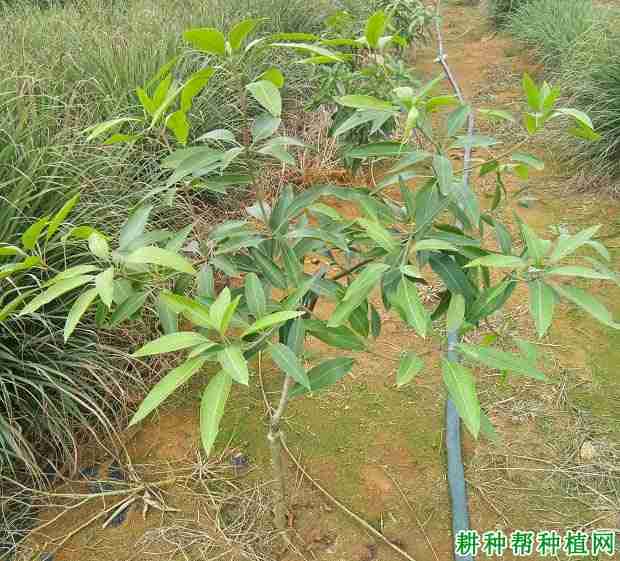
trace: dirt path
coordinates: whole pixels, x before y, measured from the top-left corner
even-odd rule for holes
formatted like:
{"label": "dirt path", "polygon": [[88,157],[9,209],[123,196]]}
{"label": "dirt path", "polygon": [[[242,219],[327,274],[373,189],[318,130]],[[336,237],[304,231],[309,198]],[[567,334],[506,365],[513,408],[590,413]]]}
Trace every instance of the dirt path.
{"label": "dirt path", "polygon": [[[618,528],[618,470],[620,454],[620,381],[615,371],[620,359],[620,338],[571,309],[563,307],[561,321],[540,347],[552,383],[544,385],[521,379],[501,380],[495,372],[479,371],[479,388],[482,404],[497,427],[500,438],[498,443],[465,441],[466,474],[469,486],[472,526],[477,530],[530,528],[535,530],[585,526]],[[451,560],[451,537],[443,445],[443,392],[437,367],[441,340],[422,341],[400,323],[385,316],[382,334],[375,346],[379,356],[359,355],[353,374],[331,391],[292,403],[287,430],[291,448],[303,451],[302,461],[323,485],[420,561]],[[513,108],[522,101],[519,82],[522,71],[540,72],[509,39],[491,33],[479,9],[450,6],[446,15],[446,51],[467,97],[476,104]],[[527,187],[530,208],[515,204],[513,208],[542,234],[562,226],[572,232],[586,224],[604,223],[603,235],[616,234],[620,225],[620,205],[593,195],[569,195],[564,189],[565,173],[553,157],[553,147],[542,142],[532,148],[551,164],[526,185],[511,180],[509,190]],[[291,470],[291,484],[295,484],[291,522],[307,545],[306,558],[321,561],[394,561],[398,558],[341,516]],[[129,446],[134,464],[167,464],[192,461],[198,442],[198,395],[195,387],[185,394],[183,403],[145,424]],[[122,527],[104,531],[96,529],[75,537],[54,561],[126,561],[133,559],[146,530],[165,523],[156,513],[145,524],[136,508]],[[248,481],[266,478],[265,423],[255,421],[264,415],[264,402],[257,383],[249,392],[237,391],[228,410],[222,444],[227,440],[258,468]],[[426,353],[427,370],[411,386],[397,391],[394,385],[394,362],[388,359],[409,348]],[[509,311],[493,323],[502,336],[519,332],[523,338],[534,340],[525,300],[518,295],[512,299]],[[421,49],[414,66],[427,76],[438,74],[433,50]],[[162,559],[165,544],[155,540],[138,556],[141,560]],[[617,287],[600,293],[615,312],[620,313],[620,291]],[[272,376],[267,364],[263,373],[268,397],[276,396],[279,376]],[[78,511],[62,527],[52,528],[50,534],[59,536],[85,515]],[[515,130],[501,131],[506,142],[514,141]],[[325,348],[317,343],[310,354],[325,356]],[[492,186],[481,184],[483,205]],[[245,559],[233,549],[225,559]],[[590,444],[594,454],[581,454],[585,442]],[[612,249],[616,265],[620,262],[620,249]],[[190,517],[194,514],[177,501],[173,502]],[[86,544],[100,543],[96,556]],[[317,312],[326,317],[331,309],[324,305]],[[165,559],[184,559],[179,552]],[[287,561],[303,558],[290,554]],[[206,532],[214,523],[205,521]],[[425,297],[434,299],[432,289]]]}

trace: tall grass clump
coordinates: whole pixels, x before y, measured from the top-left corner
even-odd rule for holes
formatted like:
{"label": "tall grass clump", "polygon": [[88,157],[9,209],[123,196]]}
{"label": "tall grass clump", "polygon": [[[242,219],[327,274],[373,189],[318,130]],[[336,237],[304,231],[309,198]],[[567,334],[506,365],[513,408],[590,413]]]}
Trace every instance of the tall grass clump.
{"label": "tall grass clump", "polygon": [[516,10],[509,20],[507,27],[512,34],[535,52],[536,56],[547,66],[556,66],[572,59],[575,55],[576,46],[585,35],[595,32],[601,22],[600,15],[591,0],[536,0],[525,3]]}
{"label": "tall grass clump", "polygon": [[525,4],[531,0],[489,0],[488,5],[489,15],[495,26],[502,27],[506,25],[511,17],[517,10],[525,5]]}

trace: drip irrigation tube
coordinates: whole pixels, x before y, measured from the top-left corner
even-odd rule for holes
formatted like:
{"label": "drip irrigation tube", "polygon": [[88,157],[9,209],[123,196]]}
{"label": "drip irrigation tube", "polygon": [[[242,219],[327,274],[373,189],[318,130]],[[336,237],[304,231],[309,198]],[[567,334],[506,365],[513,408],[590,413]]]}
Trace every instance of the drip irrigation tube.
{"label": "drip irrigation tube", "polygon": [[[469,530],[469,515],[466,488],[461,450],[460,427],[460,419],[453,400],[448,398],[446,402],[446,442],[448,473],[448,481],[452,510],[452,526],[454,539],[460,532]],[[448,348],[447,357],[450,362],[458,362],[458,356],[455,348],[458,341],[458,336],[456,332],[449,332],[448,337]],[[473,561],[473,557],[469,555],[462,556],[455,553],[455,561]]]}

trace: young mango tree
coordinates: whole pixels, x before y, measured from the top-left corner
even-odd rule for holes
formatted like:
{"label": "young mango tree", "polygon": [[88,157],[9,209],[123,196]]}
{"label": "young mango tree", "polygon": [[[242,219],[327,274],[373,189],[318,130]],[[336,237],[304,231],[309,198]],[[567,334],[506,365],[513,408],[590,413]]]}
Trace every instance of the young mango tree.
{"label": "young mango tree", "polygon": [[[207,455],[213,448],[233,382],[246,387],[251,381],[251,356],[266,351],[283,374],[281,398],[271,415],[268,437],[277,489],[275,511],[277,528],[286,529],[286,509],[281,422],[290,399],[325,388],[343,378],[353,367],[352,357],[328,359],[308,370],[303,361],[305,339],[312,336],[335,348],[359,352],[373,350],[368,338],[380,335],[381,321],[373,296],[379,288],[382,307],[395,313],[425,339],[445,315],[449,331],[463,334],[506,305],[520,282],[528,287],[530,311],[540,338],[550,329],[557,301],[564,300],[580,307],[608,326],[620,328],[608,310],[588,293],[563,281],[569,277],[618,281],[618,276],[606,266],[610,255],[595,237],[598,226],[552,240],[544,239],[519,220],[516,239],[499,219],[498,209],[510,197],[501,178],[509,172],[523,178],[544,166],[538,158],[518,151],[520,144],[497,153],[498,139],[462,132],[474,111],[480,118],[516,121],[516,117],[500,109],[475,109],[452,96],[433,95],[443,76],[419,87],[397,86],[386,99],[349,91],[334,100],[354,112],[347,120],[348,131],[373,121],[392,122],[400,134],[396,140],[361,144],[347,149],[346,157],[366,162],[370,159],[391,160],[391,166],[378,185],[346,189],[322,184],[297,194],[287,186],[270,206],[261,196],[247,211],[250,219],[228,221],[214,228],[201,246],[204,265],[198,272],[179,252],[185,238],[180,233],[176,245],[159,248],[144,229],[145,219],[136,220],[142,227],[123,229],[137,235],[120,234],[138,247],[110,252],[93,231],[89,235],[90,251],[109,266],[82,284],[95,283],[79,299],[99,298],[108,309],[115,303],[108,284],[127,274],[151,281],[153,270],[175,270],[184,282],[153,285],[167,321],[164,335],[135,351],[138,358],[166,352],[186,351],[186,360],[167,374],[151,390],[131,421],[138,424],[192,377],[212,363],[202,395],[200,410],[201,440]],[[588,116],[572,108],[556,108],[559,91],[545,84],[538,86],[526,75],[523,85],[529,108],[523,116],[524,130],[532,137],[550,120],[569,119],[577,136],[596,139]],[[491,432],[490,422],[479,406],[474,374],[465,366],[444,360],[441,365],[446,388],[470,433],[477,438],[481,431]],[[519,355],[497,348],[459,344],[460,352],[486,366],[544,381],[544,373],[538,369],[534,345],[518,340]],[[162,165],[173,171],[160,190],[226,174],[223,155],[214,166],[203,146],[177,149]],[[248,91],[268,113],[255,118],[251,142],[258,145],[275,133],[282,106],[278,87],[248,87]],[[395,369],[397,386],[406,384],[422,371],[425,363],[412,349],[404,349]],[[314,43],[272,44],[312,54],[310,64],[333,64],[343,57],[319,42]],[[475,190],[465,177],[495,174],[497,191],[489,208],[483,209]],[[442,281],[440,303],[431,311],[422,303],[417,285],[428,283],[430,274]],[[366,28],[368,46],[379,45],[385,24],[382,16],[372,17]],[[324,197],[339,197],[357,210],[356,218],[345,218],[325,202]],[[313,314],[317,298],[333,300],[336,308],[327,320]],[[242,280],[240,287],[215,290],[215,275]],[[584,248],[595,250],[602,260],[584,256],[590,267],[574,264],[575,253]],[[23,308],[28,314],[55,297],[48,290]],[[458,156],[473,150],[489,155],[458,167]],[[308,262],[320,253],[327,266],[318,272],[308,273]],[[426,180],[415,192],[405,183],[411,178]],[[178,314],[187,319],[193,327],[179,332]],[[211,139],[230,139],[233,131],[218,131]],[[497,243],[489,244],[484,232],[492,229]],[[292,160],[270,150],[270,155],[290,164]]]}

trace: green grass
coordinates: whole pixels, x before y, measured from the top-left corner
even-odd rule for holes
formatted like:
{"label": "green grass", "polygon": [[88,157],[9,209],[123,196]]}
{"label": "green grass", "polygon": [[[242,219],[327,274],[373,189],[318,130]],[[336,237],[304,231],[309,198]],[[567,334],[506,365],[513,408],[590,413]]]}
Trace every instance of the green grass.
{"label": "green grass", "polygon": [[[139,112],[135,88],[146,83],[163,63],[187,49],[181,33],[191,27],[216,26],[224,29],[247,16],[263,17],[259,32],[320,32],[326,15],[341,6],[330,0],[320,0],[310,5],[306,0],[134,0],[130,2],[105,0],[52,0],[45,2],[0,2],[0,162],[0,243],[15,243],[30,223],[58,209],[66,199],[79,191],[82,199],[70,219],[77,224],[91,224],[113,235],[135,204],[162,179],[158,162],[167,147],[157,140],[132,147],[103,146],[85,141],[84,129],[103,120]],[[88,324],[64,346],[61,327],[69,305],[61,302],[37,316],[0,323],[0,472],[25,471],[35,476],[45,456],[62,465],[75,455],[76,435],[94,427],[111,428],[125,388],[136,383],[121,360],[114,364],[116,354],[99,346],[97,333]],[[192,108],[193,136],[220,126],[239,127],[241,111],[234,97],[241,73],[249,82],[270,65],[278,65],[287,77],[284,99],[301,98],[313,85],[305,68],[292,62],[291,53],[267,51],[247,59],[242,68],[221,65],[218,86],[207,88]],[[192,217],[188,205],[177,206],[173,212],[162,204],[155,214],[161,222],[189,223]],[[57,248],[45,257],[49,265],[77,264],[82,250]],[[1,283],[2,296],[32,288],[35,278],[25,275]],[[184,55],[180,72],[204,65],[205,61],[192,53]]]}
{"label": "green grass", "polygon": [[518,9],[531,0],[489,0],[488,4],[489,14],[494,24],[499,27],[506,25],[510,18]]}

